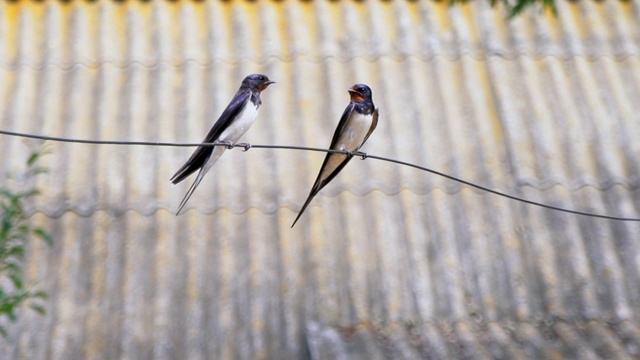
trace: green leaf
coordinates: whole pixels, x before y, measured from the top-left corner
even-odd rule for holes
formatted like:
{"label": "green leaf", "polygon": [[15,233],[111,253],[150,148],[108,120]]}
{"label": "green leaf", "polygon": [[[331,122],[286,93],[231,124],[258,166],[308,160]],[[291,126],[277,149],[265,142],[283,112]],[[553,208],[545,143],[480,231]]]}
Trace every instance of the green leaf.
{"label": "green leaf", "polygon": [[27,165],[30,166],[31,166],[40,158],[41,154],[37,151],[36,151],[32,153],[31,153],[27,161]]}
{"label": "green leaf", "polygon": [[557,14],[557,11],[554,0],[518,0],[515,4],[509,11],[508,18],[511,19],[520,14],[528,7],[533,6],[537,3],[541,3],[543,9],[550,9],[555,14]]}
{"label": "green leaf", "polygon": [[17,230],[21,233],[27,233],[31,230],[29,226],[25,224],[23,224],[19,226],[18,225]]}
{"label": "green leaf", "polygon": [[15,263],[14,261],[6,260],[5,259],[5,263],[3,267],[3,270],[6,270],[12,273],[19,273],[21,272],[21,268],[19,264]]}
{"label": "green leaf", "polygon": [[8,249],[4,255],[8,257],[11,256],[21,259],[24,258],[25,251],[23,246],[19,245],[20,246],[13,246],[8,248]]}
{"label": "green leaf", "polygon": [[21,198],[26,198],[34,196],[40,194],[40,191],[37,189],[31,189],[17,194]]}
{"label": "green leaf", "polygon": [[22,274],[11,274],[8,276],[13,283],[14,285],[17,289],[23,289],[24,285]]}
{"label": "green leaf", "polygon": [[48,294],[46,292],[42,291],[37,291],[32,293],[31,292],[31,296],[35,298],[46,299],[48,298]]}
{"label": "green leaf", "polygon": [[41,167],[35,167],[30,170],[30,175],[34,175],[33,176],[41,174],[45,174],[49,173],[49,170],[47,168]]}
{"label": "green leaf", "polygon": [[37,312],[41,315],[46,315],[46,310],[43,306],[34,304],[30,304],[30,308]]}
{"label": "green leaf", "polygon": [[12,219],[13,217],[11,212],[9,211],[5,211],[2,218],[2,227],[0,231],[1,231],[6,234],[12,227]]}
{"label": "green leaf", "polygon": [[[541,4],[543,9],[549,9],[554,13],[552,14],[557,14],[557,9],[555,5],[555,0],[489,0],[490,6],[495,7],[499,3],[503,3],[507,11],[507,18],[512,19],[523,12],[527,8],[533,6],[537,3]],[[449,5],[452,6],[458,3],[466,3],[471,1],[469,0],[449,0]]]}
{"label": "green leaf", "polygon": [[33,234],[45,241],[49,246],[52,246],[53,244],[53,240],[49,233],[44,230],[45,229],[40,228],[36,228],[33,230]]}

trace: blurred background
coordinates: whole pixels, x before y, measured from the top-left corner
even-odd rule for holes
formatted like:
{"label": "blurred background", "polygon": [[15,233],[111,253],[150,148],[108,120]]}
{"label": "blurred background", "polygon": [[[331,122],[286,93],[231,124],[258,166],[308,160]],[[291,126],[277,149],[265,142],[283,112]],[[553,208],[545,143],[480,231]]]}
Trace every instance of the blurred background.
{"label": "blurred background", "polygon": [[[27,283],[47,293],[45,316],[23,307],[0,343],[0,359],[234,359],[523,358],[640,358],[640,224],[561,213],[498,197],[423,171],[371,159],[355,159],[314,200],[294,229],[289,229],[320,168],[324,153],[273,149],[228,150],[209,173],[178,218],[174,213],[193,178],[174,187],[168,180],[193,152],[193,148],[99,145],[48,142],[49,153],[39,163],[49,171],[34,182],[41,192],[28,204],[29,221],[51,233],[52,243],[29,241],[24,269]],[[358,82],[369,84],[380,113],[379,124],[362,151],[421,165],[526,199],[575,210],[632,218],[640,218],[639,166],[640,142],[640,4],[636,1],[557,1],[557,13],[535,4],[509,20],[506,5],[480,1],[451,5],[445,1],[180,1],[118,2],[106,1],[0,2],[0,129],[67,138],[200,143],[248,73],[264,73],[277,83],[264,91],[257,120],[242,142],[327,148],[348,98],[347,88]],[[32,140],[0,136],[1,173],[20,169],[34,145]]]}

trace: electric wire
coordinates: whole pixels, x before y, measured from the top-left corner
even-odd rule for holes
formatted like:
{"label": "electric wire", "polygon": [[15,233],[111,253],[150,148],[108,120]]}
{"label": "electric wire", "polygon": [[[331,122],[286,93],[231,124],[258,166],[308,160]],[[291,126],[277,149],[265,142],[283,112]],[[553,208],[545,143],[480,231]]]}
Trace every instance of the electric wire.
{"label": "electric wire", "polygon": [[373,159],[409,167],[423,171],[496,195],[516,201],[556,211],[578,215],[603,219],[621,221],[640,222],[640,218],[632,218],[606,215],[586,212],[563,208],[542,203],[522,198],[495,190],[481,185],[412,163],[380,156],[369,154],[362,152],[353,152],[329,149],[287,145],[273,145],[238,143],[234,144],[222,143],[186,143],[164,142],[134,141],[120,141],[76,139],[31,134],[0,130],[0,134],[11,136],[59,142],[101,145],[147,146],[176,147],[219,146],[224,146],[230,148],[243,148],[245,152],[252,148],[267,149],[276,149],[308,151],[331,153],[341,153],[349,155],[358,156],[363,159]]}

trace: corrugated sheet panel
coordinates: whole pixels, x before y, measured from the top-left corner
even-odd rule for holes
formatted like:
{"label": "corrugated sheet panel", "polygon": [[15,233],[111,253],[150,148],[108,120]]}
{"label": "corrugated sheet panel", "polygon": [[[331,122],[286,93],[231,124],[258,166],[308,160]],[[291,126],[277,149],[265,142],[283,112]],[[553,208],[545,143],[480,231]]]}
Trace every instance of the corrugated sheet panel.
{"label": "corrugated sheet panel", "polygon": [[[201,184],[181,217],[173,215],[189,184],[170,185],[168,179],[193,151],[187,148],[52,143],[44,163],[51,171],[37,182],[43,193],[31,207],[36,222],[51,229],[56,242],[52,249],[34,242],[29,250],[28,278],[50,293],[46,318],[24,311],[0,354],[10,358],[348,358],[352,356],[397,357],[578,358],[639,356],[640,266],[640,225],[558,213],[490,195],[428,173],[375,160],[355,160],[323,190],[294,229],[289,228],[316,175],[324,154],[311,152],[256,149],[227,151]],[[491,9],[485,0],[452,7],[443,2],[274,2],[0,2],[0,129],[72,138],[174,142],[200,142],[247,74],[261,72],[278,82],[265,91],[258,120],[242,140],[250,143],[327,147],[348,98],[346,89],[358,81],[370,84],[380,113],[380,124],[363,149],[369,153],[412,162],[527,199],[576,210],[639,218],[640,99],[640,6],[635,2],[558,2],[558,17],[532,9],[509,22],[502,8]],[[21,138],[1,137],[2,172],[19,168],[29,148]]]}

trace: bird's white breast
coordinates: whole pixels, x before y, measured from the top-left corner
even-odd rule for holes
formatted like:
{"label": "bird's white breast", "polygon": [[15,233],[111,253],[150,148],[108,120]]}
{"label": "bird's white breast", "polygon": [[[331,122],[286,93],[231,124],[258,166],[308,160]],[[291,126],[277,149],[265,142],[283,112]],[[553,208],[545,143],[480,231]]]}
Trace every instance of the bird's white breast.
{"label": "bird's white breast", "polygon": [[[354,111],[351,115],[348,121],[338,139],[338,142],[335,144],[334,149],[351,151],[357,151],[363,143],[372,123],[373,119],[372,114],[366,115],[361,114]],[[343,161],[348,157],[344,154],[331,154],[321,171],[321,178],[325,178],[334,172],[337,167],[341,165]]]}
{"label": "bird's white breast", "polygon": [[372,114],[364,115],[354,111],[348,121],[338,141],[338,148],[342,150],[355,151],[362,145],[371,126],[373,117]]}
{"label": "bird's white breast", "polygon": [[230,141],[235,143],[237,141],[244,135],[251,125],[255,122],[258,111],[258,106],[255,105],[249,100],[242,111],[238,114],[234,121],[224,130],[220,136],[219,141]]}

